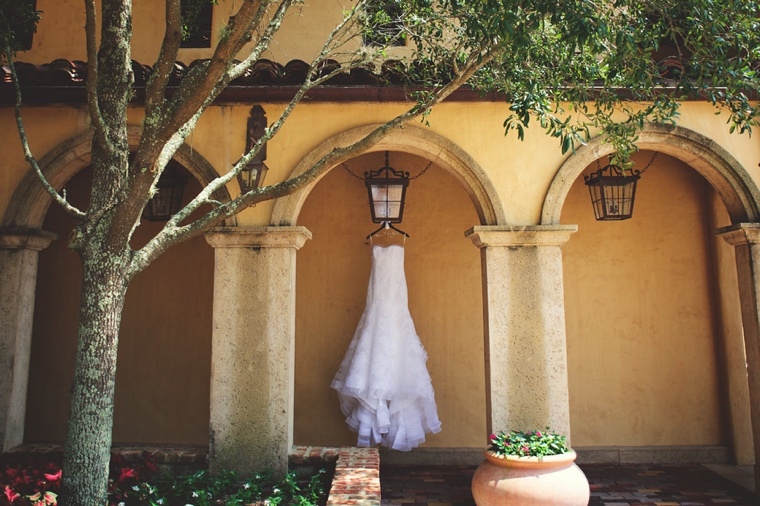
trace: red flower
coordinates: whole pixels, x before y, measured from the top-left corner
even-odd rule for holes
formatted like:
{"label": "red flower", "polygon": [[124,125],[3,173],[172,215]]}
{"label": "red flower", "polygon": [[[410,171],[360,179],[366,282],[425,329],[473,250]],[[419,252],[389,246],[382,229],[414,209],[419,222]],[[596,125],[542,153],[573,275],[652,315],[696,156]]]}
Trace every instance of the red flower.
{"label": "red flower", "polygon": [[489,437],[489,441],[494,441],[496,438],[497,437],[495,433],[492,433]]}
{"label": "red flower", "polygon": [[58,470],[58,472],[54,474],[49,474],[47,473],[44,475],[47,480],[52,482],[56,482],[60,480],[62,476],[62,470]]}
{"label": "red flower", "polygon": [[120,475],[118,481],[119,485],[122,485],[126,481],[132,479],[138,479],[137,472],[132,468],[121,468]]}
{"label": "red flower", "polygon": [[20,497],[20,494],[13,491],[10,487],[6,485],[5,490],[5,495],[7,499],[11,504],[17,499]]}
{"label": "red flower", "polygon": [[540,431],[536,431],[535,435],[538,437],[542,437],[542,433]]}

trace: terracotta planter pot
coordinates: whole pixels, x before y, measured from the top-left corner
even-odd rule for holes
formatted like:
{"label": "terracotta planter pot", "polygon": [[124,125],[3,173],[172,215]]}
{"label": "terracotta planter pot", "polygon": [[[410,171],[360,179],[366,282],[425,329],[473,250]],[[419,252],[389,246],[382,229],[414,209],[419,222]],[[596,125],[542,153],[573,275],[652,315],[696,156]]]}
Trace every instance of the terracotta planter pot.
{"label": "terracotta planter pot", "polygon": [[472,481],[472,494],[477,506],[507,505],[516,506],[585,506],[589,503],[590,493],[588,482],[584,474],[574,463],[576,456],[574,450],[564,454],[540,458],[536,457],[499,456],[488,450],[485,453],[486,460],[477,468]]}

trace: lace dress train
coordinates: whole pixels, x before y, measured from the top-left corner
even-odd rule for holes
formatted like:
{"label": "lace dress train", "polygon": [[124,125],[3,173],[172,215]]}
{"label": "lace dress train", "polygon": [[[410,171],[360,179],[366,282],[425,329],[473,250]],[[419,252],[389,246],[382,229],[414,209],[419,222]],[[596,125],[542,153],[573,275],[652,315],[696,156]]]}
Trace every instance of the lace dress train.
{"label": "lace dress train", "polygon": [[358,433],[358,446],[374,446],[378,444],[397,450],[408,451],[424,442],[426,432],[438,433],[441,429],[431,380],[426,367],[427,355],[417,335],[408,307],[407,287],[403,267],[405,250],[400,246],[372,246],[372,265],[365,309],[351,342],[331,385],[338,393],[341,409],[350,428]]}

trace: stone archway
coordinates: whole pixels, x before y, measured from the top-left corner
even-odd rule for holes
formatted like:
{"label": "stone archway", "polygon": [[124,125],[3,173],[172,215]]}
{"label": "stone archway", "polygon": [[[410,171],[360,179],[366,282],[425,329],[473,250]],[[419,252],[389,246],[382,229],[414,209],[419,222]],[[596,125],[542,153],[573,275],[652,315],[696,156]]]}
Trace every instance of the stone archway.
{"label": "stone archway", "polygon": [[[40,231],[52,200],[30,170],[14,192],[0,226],[0,278],[9,281],[0,284],[0,414],[0,449],[4,451],[23,443],[33,316],[39,251],[47,247],[53,238],[51,234]],[[91,164],[90,153],[92,134],[87,132],[61,142],[39,160],[41,170],[53,187],[60,189],[72,177]],[[182,145],[173,158],[182,165],[203,185],[211,181],[218,176],[212,166],[188,146]],[[141,128],[133,126],[128,129],[129,145],[136,147],[141,133]],[[214,195],[220,201],[231,200],[225,187]],[[232,218],[227,225],[233,225],[237,222]]]}
{"label": "stone archway", "polygon": [[[728,240],[737,240],[737,266],[730,269],[739,272],[739,283],[755,285],[750,271],[752,258],[740,257],[740,249],[750,241],[744,234],[745,223],[757,221],[760,216],[760,192],[756,182],[742,164],[728,151],[713,140],[686,128],[666,125],[648,125],[641,133],[637,142],[638,148],[666,154],[699,174],[709,185],[724,205],[730,221],[734,226],[733,232],[725,232]],[[737,291],[735,279],[730,285],[728,265],[717,260],[715,250],[721,246],[717,243],[710,251],[705,270],[709,285],[715,287],[716,292],[705,296],[725,298],[727,293],[735,294],[728,299],[737,313],[740,302],[743,316],[729,316],[739,323],[738,336],[727,335],[722,329],[709,331],[709,337],[716,342],[708,342],[710,351],[700,356],[712,356],[714,346],[723,360],[717,380],[731,398],[710,413],[721,411],[731,425],[730,429],[723,428],[726,447],[733,443],[735,458],[740,459],[736,450],[739,446],[746,457],[741,464],[746,464],[747,449],[752,447],[753,431],[756,446],[760,432],[760,425],[756,420],[750,428],[748,411],[757,404],[758,387],[747,386],[747,374],[753,376],[753,369],[760,365],[751,359],[751,350],[757,347],[752,335],[757,335],[757,319],[750,316],[757,313],[752,288],[743,287]],[[603,137],[596,137],[568,158],[555,175],[544,200],[541,221],[543,225],[558,224],[563,211],[568,209],[568,195],[573,184],[583,186],[578,180],[583,171],[597,160],[611,154],[614,148],[604,142]],[[740,350],[741,360],[726,358],[729,347]],[[708,241],[716,225],[703,221]],[[721,306],[721,299],[709,303],[717,311],[726,311]],[[693,459],[708,459],[717,457],[694,454]],[[744,383],[742,392],[735,386],[730,391],[726,385],[736,385]],[[639,321],[647,318],[638,311],[637,316]],[[581,263],[590,263],[589,257],[584,256]],[[668,256],[664,249],[659,251],[664,258]],[[577,221],[565,214],[565,220]],[[617,272],[624,272],[624,267],[618,266]],[[745,345],[747,350],[746,366],[744,359]],[[689,451],[701,451],[697,445]],[[744,328],[744,336],[740,336],[742,323]],[[721,253],[725,259],[730,253]],[[576,185],[574,192],[580,191]]]}
{"label": "stone archway", "polygon": [[[702,175],[716,191],[723,201],[733,223],[754,222],[760,218],[760,190],[750,175],[738,161],[725,149],[712,140],[698,133],[683,127],[651,124],[642,131],[636,144],[641,149],[649,149],[667,154],[684,162]],[[598,159],[613,153],[614,148],[605,142],[602,137],[596,137],[582,147],[561,166],[551,184],[544,201],[541,218],[541,225],[558,225],[564,203],[570,188],[586,167]]]}
{"label": "stone archway", "polygon": [[[427,129],[411,126],[406,126],[392,131],[368,151],[401,151],[420,156],[449,171],[456,177],[469,194],[478,213],[482,225],[506,225],[506,218],[498,194],[485,172],[471,156],[446,138]],[[305,172],[318,160],[335,147],[348,145],[364,137],[379,125],[369,125],[348,130],[325,141],[306,156],[291,172],[290,179]],[[274,207],[270,223],[275,226],[286,226],[295,224],[303,204],[311,191],[320,179],[316,179],[300,191],[276,201]]]}
{"label": "stone archway", "polygon": [[[394,157],[411,155],[432,164],[447,174],[446,179],[452,182],[452,186],[459,186],[464,197],[461,205],[471,206],[473,218],[461,231],[473,225],[496,226],[506,225],[506,219],[500,199],[491,180],[475,159],[454,143],[429,129],[415,126],[406,126],[391,132],[377,144],[368,150],[369,154],[387,151],[395,153]],[[312,227],[299,218],[305,202],[311,197],[320,178],[298,192],[275,202],[270,223],[274,226],[292,226],[297,224]],[[367,125],[348,130],[325,140],[298,163],[290,173],[289,178],[296,177],[309,169],[313,163],[336,147],[350,144],[360,139],[374,129],[377,125]],[[478,265],[472,275],[480,287],[482,271]],[[485,423],[487,414],[483,413],[479,423]],[[442,362],[432,361],[440,368],[446,367]],[[471,256],[479,263],[477,252],[472,252]],[[419,230],[411,235],[417,238],[421,237]],[[480,318],[482,308],[473,312]],[[478,334],[478,339],[483,341],[482,330]],[[335,171],[331,170],[328,176],[333,177]],[[464,249],[472,248],[465,243]],[[422,318],[420,325],[427,324]],[[415,258],[414,254],[410,253],[410,259]],[[479,367],[483,367],[483,357]],[[414,227],[413,220],[408,224]],[[433,356],[437,353],[433,347]],[[448,408],[439,406],[440,410]],[[342,172],[338,163],[337,168]]]}
{"label": "stone archway", "polygon": [[[91,163],[90,151],[92,142],[92,132],[87,132],[64,141],[53,148],[38,161],[40,168],[48,181],[54,188],[59,189],[72,177]],[[2,228],[25,229],[36,229],[40,228],[51,202],[49,195],[39,183],[35,174],[29,171],[14,193],[2,221]],[[202,186],[207,184],[218,176],[211,164],[197,152],[184,143],[172,157],[197,179]],[[128,142],[131,147],[137,147],[142,131],[141,127],[132,126],[128,127]],[[227,188],[223,187],[214,194],[217,200],[224,202],[231,200]],[[236,222],[234,217],[225,222],[226,226],[235,226]]]}

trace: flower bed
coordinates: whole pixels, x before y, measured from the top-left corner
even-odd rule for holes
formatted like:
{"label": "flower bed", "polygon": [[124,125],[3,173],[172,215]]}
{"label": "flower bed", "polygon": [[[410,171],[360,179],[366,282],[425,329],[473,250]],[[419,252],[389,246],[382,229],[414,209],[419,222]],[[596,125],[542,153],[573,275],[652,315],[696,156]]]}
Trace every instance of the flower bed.
{"label": "flower bed", "polygon": [[[253,505],[265,504],[274,505],[320,506],[326,504],[331,478],[324,465],[305,475],[291,472],[282,480],[274,479],[271,473],[265,472],[243,475],[230,471],[224,471],[211,475],[207,470],[200,470],[187,474],[181,474],[159,469],[153,454],[144,451],[137,460],[118,453],[112,454],[109,482],[109,506],[152,505],[156,504],[206,506],[226,504]],[[60,455],[43,455],[31,453],[13,453],[0,456],[0,506],[41,506],[56,505],[61,483]]]}

